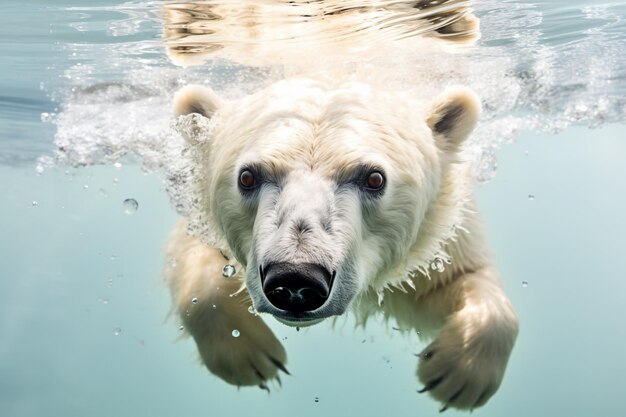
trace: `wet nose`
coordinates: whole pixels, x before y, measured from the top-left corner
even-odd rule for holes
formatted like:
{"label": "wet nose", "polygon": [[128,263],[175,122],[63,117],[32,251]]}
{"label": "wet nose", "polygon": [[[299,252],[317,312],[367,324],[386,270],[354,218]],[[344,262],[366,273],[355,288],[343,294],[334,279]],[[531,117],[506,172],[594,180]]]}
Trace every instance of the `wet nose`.
{"label": "wet nose", "polygon": [[317,264],[305,263],[274,263],[266,266],[261,275],[263,290],[271,304],[280,309],[295,313],[312,311],[322,306],[329,297],[332,283],[332,274],[325,268]]}

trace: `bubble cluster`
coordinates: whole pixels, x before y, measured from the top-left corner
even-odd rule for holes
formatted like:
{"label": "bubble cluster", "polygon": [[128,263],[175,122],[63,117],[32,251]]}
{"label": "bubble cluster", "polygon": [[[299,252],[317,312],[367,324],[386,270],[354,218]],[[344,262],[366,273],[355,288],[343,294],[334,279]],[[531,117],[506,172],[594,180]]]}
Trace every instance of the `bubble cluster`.
{"label": "bubble cluster", "polygon": [[496,157],[493,153],[484,153],[478,162],[475,173],[476,177],[479,182],[487,182],[494,178],[497,172],[498,166]]}

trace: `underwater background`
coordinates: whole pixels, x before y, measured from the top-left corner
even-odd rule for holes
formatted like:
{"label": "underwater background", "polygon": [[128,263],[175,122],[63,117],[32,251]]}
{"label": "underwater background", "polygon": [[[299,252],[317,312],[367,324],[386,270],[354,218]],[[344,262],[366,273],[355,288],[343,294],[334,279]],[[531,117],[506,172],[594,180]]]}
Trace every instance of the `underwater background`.
{"label": "underwater background", "polygon": [[[271,394],[257,388],[238,389],[222,382],[200,365],[193,341],[182,336],[176,316],[170,316],[169,294],[161,275],[167,234],[185,209],[184,189],[171,181],[185,161],[177,160],[169,104],[174,91],[189,82],[206,83],[233,98],[295,72],[293,64],[257,66],[230,62],[224,57],[193,67],[174,66],[163,43],[163,1],[0,1],[0,6],[0,260],[0,416],[199,416],[437,415],[438,403],[417,392],[416,355],[424,345],[417,338],[377,321],[357,330],[351,317],[297,331],[270,319],[266,320],[288,351],[291,376],[283,378],[283,387],[271,386]],[[473,412],[482,416],[624,416],[626,408],[620,394],[626,382],[626,333],[624,329],[626,282],[624,256],[626,225],[626,2],[574,1],[475,1],[474,14],[481,20],[481,37],[466,55],[445,52],[435,56],[379,57],[361,64],[366,70],[382,61],[436,65],[441,74],[420,75],[411,89],[435,81],[444,85],[460,81],[473,87],[484,100],[485,114],[472,140],[476,157],[477,197],[506,290],[519,314],[521,329],[501,388],[486,406]],[[404,88],[412,68],[406,65],[391,76],[390,88]],[[454,73],[460,58],[468,71]]]}

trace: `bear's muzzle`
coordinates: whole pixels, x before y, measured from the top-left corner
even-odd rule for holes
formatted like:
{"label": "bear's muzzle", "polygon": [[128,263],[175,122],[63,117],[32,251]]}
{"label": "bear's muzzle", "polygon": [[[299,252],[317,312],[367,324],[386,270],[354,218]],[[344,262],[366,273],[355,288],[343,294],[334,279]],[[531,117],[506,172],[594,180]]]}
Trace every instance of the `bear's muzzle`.
{"label": "bear's muzzle", "polygon": [[269,264],[264,268],[260,267],[261,280],[263,291],[269,302],[275,307],[288,313],[296,314],[313,311],[324,305],[330,294],[335,274],[320,265],[312,263],[295,263],[282,262]]}

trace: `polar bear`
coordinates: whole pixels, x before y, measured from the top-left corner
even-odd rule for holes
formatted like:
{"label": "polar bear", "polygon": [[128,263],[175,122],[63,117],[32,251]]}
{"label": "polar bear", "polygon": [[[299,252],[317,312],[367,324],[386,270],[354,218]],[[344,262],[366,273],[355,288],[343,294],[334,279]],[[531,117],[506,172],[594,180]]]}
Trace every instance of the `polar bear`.
{"label": "polar bear", "polygon": [[248,312],[251,307],[290,326],[308,326],[352,310],[360,321],[379,313],[434,340],[420,353],[417,377],[424,387],[418,392],[428,392],[446,408],[471,409],[482,406],[498,390],[518,332],[518,319],[500,284],[499,274],[488,252],[481,221],[472,198],[472,176],[462,146],[479,118],[480,102],[473,92],[463,87],[450,87],[428,104],[413,99],[406,93],[390,93],[356,82],[332,86],[310,79],[283,80],[257,93],[228,103],[207,87],[191,85],[176,93],[174,105],[176,115],[188,115],[198,122],[210,118],[210,130],[188,139],[201,159],[202,179],[198,188],[199,202],[211,236],[208,240],[187,233],[185,220],[176,227],[168,243],[168,258],[176,259],[176,265],[166,267],[173,303],[209,371],[231,384],[267,387],[266,382],[287,371],[285,349],[259,315]]}

